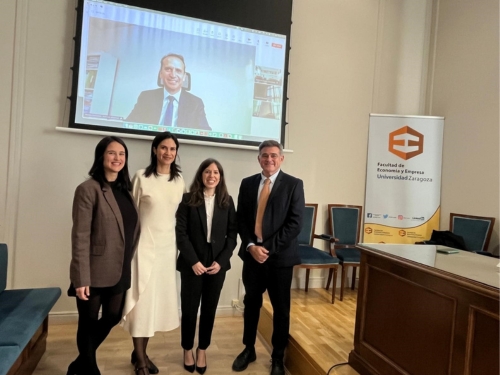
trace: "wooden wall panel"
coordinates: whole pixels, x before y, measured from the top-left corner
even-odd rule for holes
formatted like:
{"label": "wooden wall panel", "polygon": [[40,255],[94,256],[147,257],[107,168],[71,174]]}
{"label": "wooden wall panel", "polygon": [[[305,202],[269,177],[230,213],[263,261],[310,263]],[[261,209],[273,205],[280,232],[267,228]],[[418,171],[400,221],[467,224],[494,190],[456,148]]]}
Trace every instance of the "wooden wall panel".
{"label": "wooden wall panel", "polygon": [[496,288],[410,261],[371,250],[363,249],[362,256],[354,341],[354,349],[349,356],[349,364],[362,375],[378,374],[389,375],[415,374],[450,375],[499,375],[499,292]]}
{"label": "wooden wall panel", "polygon": [[[391,360],[394,366],[399,366],[410,374],[447,374],[451,363],[452,340],[456,308],[456,304],[453,299],[426,288],[395,275],[376,268],[371,268],[369,272],[366,305],[366,311],[370,312],[364,316],[364,323],[361,338],[362,344],[371,347],[373,351],[382,356],[386,353],[391,353]],[[395,304],[401,308],[395,309]]]}
{"label": "wooden wall panel", "polygon": [[496,375],[500,374],[498,356],[500,351],[499,346],[499,340],[500,336],[499,327],[499,317],[491,314],[486,311],[474,308],[471,308],[471,314],[466,361],[467,374],[474,375]]}

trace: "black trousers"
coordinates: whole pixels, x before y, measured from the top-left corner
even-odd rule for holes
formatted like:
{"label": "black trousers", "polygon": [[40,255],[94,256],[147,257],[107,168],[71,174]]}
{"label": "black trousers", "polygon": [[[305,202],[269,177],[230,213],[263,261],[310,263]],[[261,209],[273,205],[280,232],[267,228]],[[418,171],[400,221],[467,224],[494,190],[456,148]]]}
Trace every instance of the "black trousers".
{"label": "black trousers", "polygon": [[210,344],[214,323],[216,311],[221,291],[227,272],[221,269],[217,274],[213,275],[204,274],[199,276],[195,275],[192,270],[185,270],[181,271],[181,310],[182,314],[181,321],[181,345],[183,349],[188,350],[193,349],[198,309],[201,300],[198,347],[203,350],[206,350]]}
{"label": "black trousers", "polygon": [[[78,312],[77,345],[79,353],[76,363],[79,370],[86,374],[99,375],[96,358],[96,351],[100,345],[108,335],[111,329],[120,322],[126,293],[112,294],[105,291],[101,293],[93,293],[92,290],[88,301],[81,300],[76,298]],[[102,305],[102,312],[101,319],[97,316]]]}
{"label": "black trousers", "polygon": [[290,302],[291,296],[290,292],[293,273],[293,267],[275,267],[268,263],[261,264],[251,258],[244,261],[242,277],[246,293],[244,299],[245,308],[244,313],[244,325],[243,344],[247,347],[253,347],[256,341],[257,329],[261,309],[263,301],[263,294],[267,289],[273,309],[273,328],[272,343],[273,347],[272,358],[277,359],[282,359],[288,342],[289,329],[290,323]]}

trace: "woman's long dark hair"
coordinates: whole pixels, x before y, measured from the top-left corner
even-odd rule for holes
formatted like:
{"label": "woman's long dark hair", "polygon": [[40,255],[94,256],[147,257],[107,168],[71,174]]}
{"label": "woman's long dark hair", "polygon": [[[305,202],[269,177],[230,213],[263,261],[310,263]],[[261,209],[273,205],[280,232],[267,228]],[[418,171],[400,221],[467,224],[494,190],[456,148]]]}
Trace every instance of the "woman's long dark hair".
{"label": "woman's long dark hair", "polygon": [[153,141],[151,146],[150,163],[146,168],[144,175],[146,177],[150,177],[153,173],[156,177],[158,176],[157,167],[158,162],[157,157],[155,153],[155,149],[157,149],[161,142],[162,142],[166,139],[172,139],[176,146],[176,156],[175,160],[171,163],[170,168],[170,173],[169,182],[176,178],[180,177],[181,169],[176,163],[179,147],[179,141],[175,135],[167,131],[159,134],[155,137]]}
{"label": "woman's long dark hair", "polygon": [[196,173],[192,183],[190,187],[191,197],[188,205],[195,207],[199,206],[204,203],[204,189],[203,178],[202,178],[204,170],[212,164],[216,165],[219,171],[219,182],[215,189],[216,202],[220,208],[226,208],[229,206],[230,196],[229,196],[225,182],[224,173],[222,166],[217,160],[210,158],[203,161],[200,165]]}
{"label": "woman's long dark hair", "polygon": [[102,188],[108,182],[105,177],[104,164],[104,155],[107,148],[112,142],[116,142],[123,146],[125,150],[125,162],[123,167],[118,174],[115,184],[116,187],[122,190],[126,190],[131,191],[132,187],[128,169],[128,150],[126,145],[121,138],[114,136],[107,136],[100,141],[95,148],[94,161],[89,173],[92,178],[100,183]]}

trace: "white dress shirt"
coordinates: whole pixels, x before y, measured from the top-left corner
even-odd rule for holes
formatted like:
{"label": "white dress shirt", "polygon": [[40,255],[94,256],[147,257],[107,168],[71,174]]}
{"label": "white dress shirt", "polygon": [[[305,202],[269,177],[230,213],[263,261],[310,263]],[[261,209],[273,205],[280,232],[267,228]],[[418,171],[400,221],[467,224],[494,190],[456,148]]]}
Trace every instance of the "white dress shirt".
{"label": "white dress shirt", "polygon": [[204,194],[205,206],[206,210],[207,222],[207,242],[211,244],[211,231],[213,218],[214,208],[215,198],[215,194],[212,196],[208,196]]}

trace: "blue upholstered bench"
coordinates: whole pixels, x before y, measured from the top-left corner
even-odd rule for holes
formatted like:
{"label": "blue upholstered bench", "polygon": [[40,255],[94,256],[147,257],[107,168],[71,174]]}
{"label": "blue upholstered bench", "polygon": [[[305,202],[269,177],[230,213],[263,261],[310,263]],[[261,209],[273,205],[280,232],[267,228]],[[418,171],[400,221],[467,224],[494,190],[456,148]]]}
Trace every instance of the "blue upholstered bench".
{"label": "blue upholstered bench", "polygon": [[46,348],[46,339],[48,332],[48,313],[61,295],[61,288],[45,288],[6,290],[7,266],[8,259],[7,248],[6,244],[0,244],[0,375],[31,374],[38,363]]}

